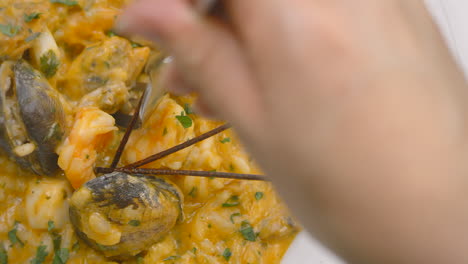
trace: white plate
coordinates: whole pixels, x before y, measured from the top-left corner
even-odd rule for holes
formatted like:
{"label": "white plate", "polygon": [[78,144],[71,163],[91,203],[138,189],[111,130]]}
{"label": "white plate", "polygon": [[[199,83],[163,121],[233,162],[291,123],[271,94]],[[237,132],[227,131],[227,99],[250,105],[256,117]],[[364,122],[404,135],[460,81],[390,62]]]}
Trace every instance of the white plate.
{"label": "white plate", "polygon": [[[452,50],[455,57],[464,68],[468,77],[468,27],[465,26],[468,25],[468,1],[464,0],[426,0],[429,6],[448,41],[449,46]],[[305,263],[318,264],[343,264],[344,262],[340,260],[311,237],[307,233],[303,232],[296,239],[283,260],[282,264],[301,264]]]}

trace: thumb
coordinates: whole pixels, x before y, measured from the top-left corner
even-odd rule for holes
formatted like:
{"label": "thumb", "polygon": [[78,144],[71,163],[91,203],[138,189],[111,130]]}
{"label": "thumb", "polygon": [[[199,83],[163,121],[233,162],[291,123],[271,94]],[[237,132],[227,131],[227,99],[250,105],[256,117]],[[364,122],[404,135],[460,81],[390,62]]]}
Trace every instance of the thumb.
{"label": "thumb", "polygon": [[219,116],[228,120],[245,133],[250,133],[254,131],[244,131],[256,127],[262,118],[262,109],[259,91],[256,87],[247,59],[239,43],[232,33],[222,25],[203,18],[196,13],[186,0],[141,0],[130,6],[121,17],[118,26],[119,31],[125,34],[136,34],[159,42],[167,52],[173,56],[177,70],[185,81],[200,95],[202,101]]}

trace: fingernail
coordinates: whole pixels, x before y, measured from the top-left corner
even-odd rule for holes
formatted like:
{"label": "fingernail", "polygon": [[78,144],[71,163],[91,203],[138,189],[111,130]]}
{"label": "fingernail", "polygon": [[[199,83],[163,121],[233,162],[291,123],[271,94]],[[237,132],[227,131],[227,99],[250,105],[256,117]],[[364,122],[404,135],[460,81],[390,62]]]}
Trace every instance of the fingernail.
{"label": "fingernail", "polygon": [[184,85],[180,85],[176,83],[172,83],[168,85],[167,90],[171,93],[175,95],[181,96],[186,95],[192,92],[192,90],[186,86]]}
{"label": "fingernail", "polygon": [[194,105],[192,107],[194,113],[205,118],[213,120],[220,120],[214,113],[214,112],[209,109],[205,103],[203,103],[199,98]]}
{"label": "fingernail", "polygon": [[193,91],[192,87],[188,83],[184,81],[182,76],[179,73],[176,68],[172,57],[165,58],[165,66],[162,70],[160,77],[160,81],[162,85],[166,88],[166,90],[175,95],[185,95],[190,93]]}
{"label": "fingernail", "polygon": [[130,15],[122,15],[122,16],[118,18],[115,24],[114,30],[117,34],[131,38],[132,37],[140,37],[148,41],[152,41],[154,43],[159,46],[162,46],[162,43],[159,37],[153,33],[149,33],[144,31],[143,29],[135,27],[134,24],[133,18],[130,18]]}
{"label": "fingernail", "polygon": [[124,34],[127,33],[130,28],[130,23],[129,19],[130,19],[127,15],[123,14],[125,15],[120,16],[117,20],[114,28],[116,32],[120,34]]}

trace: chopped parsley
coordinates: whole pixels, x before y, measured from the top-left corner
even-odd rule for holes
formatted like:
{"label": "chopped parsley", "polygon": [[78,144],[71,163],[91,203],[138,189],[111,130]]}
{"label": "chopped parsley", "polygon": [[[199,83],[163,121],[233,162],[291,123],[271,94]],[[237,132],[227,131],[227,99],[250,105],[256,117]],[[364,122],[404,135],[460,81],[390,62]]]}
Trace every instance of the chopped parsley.
{"label": "chopped parsley", "polygon": [[55,255],[53,260],[53,264],[64,264],[68,261],[69,255],[69,250],[66,248],[61,248],[55,252]]}
{"label": "chopped parsley", "polygon": [[112,30],[110,30],[105,34],[109,37],[119,36]]}
{"label": "chopped parsley", "polygon": [[102,251],[106,251],[107,249],[107,247],[98,243],[96,243],[97,247]]}
{"label": "chopped parsley", "polygon": [[3,245],[4,244],[0,244],[0,264],[7,264],[8,262],[8,255]]}
{"label": "chopped parsley", "polygon": [[231,142],[231,138],[229,137],[227,137],[221,140],[219,141],[224,144],[227,143]]}
{"label": "chopped parsley", "polygon": [[137,259],[137,264],[143,264],[144,262],[144,261],[143,257],[139,256]]}
{"label": "chopped parsley", "polygon": [[233,172],[234,170],[235,172],[235,168],[233,164],[230,164],[229,166],[229,170]]}
{"label": "chopped parsley", "polygon": [[51,3],[56,3],[63,4],[69,6],[74,6],[78,5],[78,2],[74,0],[50,0]]}
{"label": "chopped parsley", "polygon": [[55,228],[54,221],[50,220],[48,222],[48,231],[50,232],[51,231]]}
{"label": "chopped parsley", "polygon": [[130,225],[136,227],[141,225],[141,222],[138,220],[131,220],[127,223]]}
{"label": "chopped parsley", "polygon": [[41,14],[43,13],[34,12],[30,14],[24,14],[24,21],[27,23],[33,21],[31,20],[39,19]]}
{"label": "chopped parsley", "polygon": [[167,135],[168,131],[166,126],[163,131],[163,135],[162,133],[163,136]]}
{"label": "chopped parsley", "polygon": [[58,69],[59,64],[60,64],[58,59],[57,56],[53,50],[49,50],[49,51],[40,57],[40,69],[44,74],[46,78],[49,78],[53,77],[56,73]]}
{"label": "chopped parsley", "polygon": [[232,253],[230,249],[228,248],[226,248],[223,253],[222,256],[226,259],[224,260],[229,261],[232,255]]}
{"label": "chopped parsley", "polygon": [[244,238],[245,240],[255,242],[257,237],[252,227],[248,221],[243,221],[241,225],[240,232]]}
{"label": "chopped parsley", "polygon": [[192,250],[192,251],[195,255],[197,252],[197,248],[195,246]]}
{"label": "chopped parsley", "polygon": [[55,251],[59,250],[61,245],[62,239],[61,235],[55,232],[51,232],[51,237],[52,235],[54,249]]}
{"label": "chopped parsley", "polygon": [[18,244],[22,247],[24,247],[24,243],[17,237],[17,227],[18,223],[19,222],[15,221],[14,228],[8,232],[8,237],[12,245]]}
{"label": "chopped parsley", "polygon": [[187,114],[194,114],[194,113],[191,107],[188,103],[185,103],[184,105],[184,109]]}
{"label": "chopped parsley", "polygon": [[17,35],[21,28],[18,26],[14,26],[10,24],[0,24],[0,32],[9,37],[13,37]]}
{"label": "chopped parsley", "polygon": [[47,247],[44,245],[40,245],[37,249],[36,253],[36,257],[31,261],[31,264],[40,264],[44,263],[46,256],[47,258],[48,252],[46,250]]}
{"label": "chopped parsley", "polygon": [[180,257],[178,256],[172,256],[168,257],[162,260],[165,261],[174,260]]}
{"label": "chopped parsley", "polygon": [[131,42],[132,49],[133,48],[137,48],[142,47],[144,46],[140,44],[135,42]]}
{"label": "chopped parsley", "polygon": [[231,196],[226,202],[222,204],[222,207],[234,207],[240,205],[239,197],[237,196]]}
{"label": "chopped parsley", "polygon": [[196,196],[197,188],[195,187],[193,187],[189,193],[188,195],[192,197],[195,197]]}
{"label": "chopped parsley", "polygon": [[177,119],[184,128],[190,128],[193,124],[193,122],[191,118],[185,114],[184,110],[182,113],[181,111],[181,115],[176,116]]}
{"label": "chopped parsley", "polygon": [[74,252],[79,250],[80,248],[80,246],[79,241],[77,241],[73,244],[72,248],[72,252],[73,250]]}
{"label": "chopped parsley", "polygon": [[255,194],[255,198],[257,201],[260,200],[264,197],[264,193],[262,192],[256,192]]}
{"label": "chopped parsley", "polygon": [[234,224],[235,223],[234,218],[235,217],[240,217],[241,215],[241,213],[235,213],[231,215],[230,218],[231,222]]}
{"label": "chopped parsley", "polygon": [[25,39],[25,43],[26,41],[27,43],[32,41],[36,39],[36,38],[40,36],[41,32],[36,32],[34,33],[33,33]]}
{"label": "chopped parsley", "polygon": [[54,231],[55,227],[54,221],[50,220],[48,222],[48,232],[49,232],[51,236],[53,241],[54,251],[56,251],[60,250],[61,242],[62,242],[62,238],[60,234]]}

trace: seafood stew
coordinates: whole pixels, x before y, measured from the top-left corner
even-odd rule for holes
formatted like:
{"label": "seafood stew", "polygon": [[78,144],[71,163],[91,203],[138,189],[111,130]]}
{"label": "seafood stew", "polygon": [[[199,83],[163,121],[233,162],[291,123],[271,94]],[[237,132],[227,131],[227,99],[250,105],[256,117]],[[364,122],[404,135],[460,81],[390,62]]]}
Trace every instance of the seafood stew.
{"label": "seafood stew", "polygon": [[[95,172],[96,167],[109,168],[131,118],[138,110],[138,102],[151,82],[144,68],[159,50],[143,41],[132,41],[116,35],[111,29],[127,0],[0,0],[0,263],[252,263],[278,263],[300,229],[269,182],[219,178],[215,173],[258,175],[260,171],[241,145],[233,131],[225,129],[197,143],[144,165],[142,169],[184,170],[190,173],[173,175],[144,175],[127,171],[116,171],[101,175]],[[201,118],[191,111],[194,96],[178,97],[166,93],[154,104],[152,112],[132,133],[123,151],[118,167],[123,167],[219,128],[222,123]],[[213,177],[191,177],[190,171],[211,172]]]}

